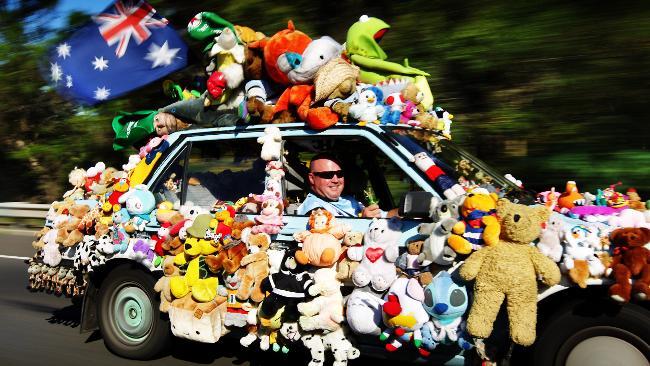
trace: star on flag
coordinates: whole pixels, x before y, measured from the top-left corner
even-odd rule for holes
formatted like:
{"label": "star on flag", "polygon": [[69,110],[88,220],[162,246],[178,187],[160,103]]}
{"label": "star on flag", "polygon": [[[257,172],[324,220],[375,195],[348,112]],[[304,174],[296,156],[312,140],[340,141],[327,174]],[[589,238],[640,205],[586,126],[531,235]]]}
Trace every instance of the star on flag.
{"label": "star on flag", "polygon": [[103,71],[104,69],[108,68],[108,60],[105,60],[102,55],[101,57],[95,57],[93,62],[92,63],[95,70]]}
{"label": "star on flag", "polygon": [[63,43],[58,46],[57,45],[57,50],[58,56],[64,58],[62,59],[66,59],[66,57],[70,57],[71,53],[70,54],[71,49],[69,45],[67,43]]}
{"label": "star on flag", "polygon": [[50,64],[50,76],[52,80],[56,83],[60,80],[63,74],[60,66],[55,62]]}
{"label": "star on flag", "polygon": [[102,86],[101,89],[99,86],[94,92],[94,98],[99,101],[106,100],[110,95],[110,89],[105,88],[107,87]]}
{"label": "star on flag", "polygon": [[152,61],[152,69],[157,67],[170,65],[180,48],[174,48],[170,49],[166,40],[162,46],[162,47],[154,43],[149,46],[149,53],[145,56],[145,60]]}

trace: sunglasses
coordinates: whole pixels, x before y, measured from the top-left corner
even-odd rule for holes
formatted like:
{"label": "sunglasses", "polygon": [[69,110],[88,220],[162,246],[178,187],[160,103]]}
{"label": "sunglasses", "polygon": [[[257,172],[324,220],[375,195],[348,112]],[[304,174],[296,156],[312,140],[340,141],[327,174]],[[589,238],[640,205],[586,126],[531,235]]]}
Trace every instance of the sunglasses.
{"label": "sunglasses", "polygon": [[334,171],[330,171],[312,172],[312,174],[318,177],[325,179],[332,179],[335,175],[339,178],[344,178],[344,171],[342,170],[338,170]]}

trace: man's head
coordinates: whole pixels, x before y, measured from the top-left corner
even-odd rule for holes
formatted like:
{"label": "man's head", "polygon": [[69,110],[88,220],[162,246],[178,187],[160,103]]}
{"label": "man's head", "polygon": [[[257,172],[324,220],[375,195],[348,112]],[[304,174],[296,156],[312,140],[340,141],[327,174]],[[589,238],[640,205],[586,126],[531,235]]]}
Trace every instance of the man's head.
{"label": "man's head", "polygon": [[310,186],[313,192],[322,197],[332,200],[338,200],[344,188],[345,180],[342,165],[339,160],[330,154],[324,153],[316,155],[311,161],[310,166],[309,180]]}

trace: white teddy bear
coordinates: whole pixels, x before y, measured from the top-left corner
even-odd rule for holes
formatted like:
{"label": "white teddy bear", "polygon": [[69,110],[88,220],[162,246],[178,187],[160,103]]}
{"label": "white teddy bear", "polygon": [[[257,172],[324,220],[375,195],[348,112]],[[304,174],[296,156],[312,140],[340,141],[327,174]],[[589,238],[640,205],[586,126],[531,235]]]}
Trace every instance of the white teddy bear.
{"label": "white teddy bear", "polygon": [[262,145],[261,158],[266,161],[280,160],[281,154],[282,137],[279,128],[275,126],[269,126],[264,129],[265,135],[258,137],[257,142]]}
{"label": "white teddy bear", "polygon": [[314,284],[308,290],[309,294],[318,297],[308,302],[298,304],[298,310],[302,315],[299,320],[300,325],[304,331],[309,331],[319,329],[331,332],[340,328],[340,323],[344,320],[343,311],[343,297],[340,290],[341,284],[336,277],[337,272],[331,268],[321,268],[314,273]]}

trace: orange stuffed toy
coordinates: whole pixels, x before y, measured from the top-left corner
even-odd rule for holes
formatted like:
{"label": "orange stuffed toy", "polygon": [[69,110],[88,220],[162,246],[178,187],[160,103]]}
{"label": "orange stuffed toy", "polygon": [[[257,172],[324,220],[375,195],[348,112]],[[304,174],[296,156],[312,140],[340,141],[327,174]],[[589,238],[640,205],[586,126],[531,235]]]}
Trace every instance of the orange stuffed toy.
{"label": "orange stuffed toy", "polygon": [[[621,302],[629,302],[632,292],[638,300],[650,300],[650,251],[643,246],[650,241],[650,230],[646,228],[621,228],[613,231],[610,235],[610,240],[614,247],[614,254],[613,261],[611,265],[612,274],[616,282],[610,287],[609,292],[610,296],[615,300]],[[631,286],[630,282],[632,277],[637,278]]]}

